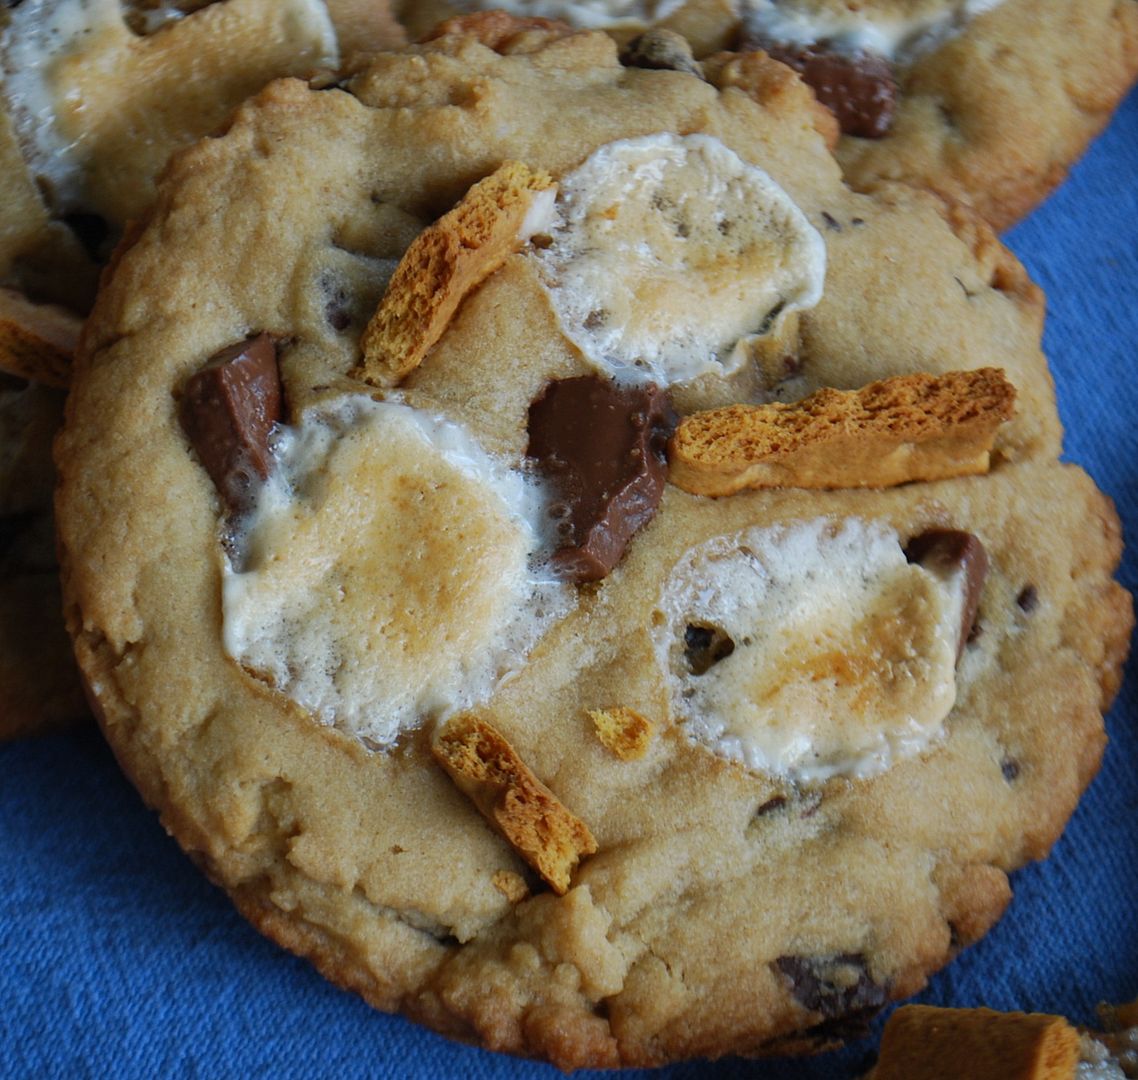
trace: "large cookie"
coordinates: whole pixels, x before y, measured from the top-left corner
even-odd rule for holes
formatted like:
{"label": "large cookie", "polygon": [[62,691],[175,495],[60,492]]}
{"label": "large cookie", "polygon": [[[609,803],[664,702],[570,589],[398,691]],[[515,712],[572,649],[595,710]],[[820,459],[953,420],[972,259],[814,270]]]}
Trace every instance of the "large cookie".
{"label": "large cookie", "polygon": [[[257,926],[381,1008],[400,1009],[446,1033],[573,1067],[815,1048],[901,995],[987,929],[1008,902],[1007,872],[1047,852],[1096,767],[1104,740],[1100,712],[1115,690],[1130,620],[1129,598],[1109,577],[1120,551],[1114,512],[1078,469],[1056,464],[1060,433],[1039,341],[1040,294],[982,224],[906,187],[860,196],[843,187],[806,97],[783,91],[764,102],[677,72],[623,68],[605,35],[515,36],[508,56],[458,36],[380,58],[343,93],[278,82],[242,110],[230,131],[175,158],[150,219],[117,260],[90,321],[57,457],[67,616],[83,672],[117,756],[168,827]],[[990,473],[878,490],[768,490],[708,499],[662,482],[660,443],[674,417],[739,399],[785,405],[818,388],[854,389],[893,376],[905,399],[997,367],[1015,387],[1018,412],[995,432]],[[400,313],[435,344],[410,360],[398,331]]]}
{"label": "large cookie", "polygon": [[455,12],[504,7],[519,14],[559,17],[576,26],[607,28],[622,41],[647,28],[674,30],[688,37],[697,58],[722,48],[761,49],[798,70],[842,123],[837,154],[849,183],[865,191],[883,181],[905,181],[971,205],[999,230],[1021,218],[1060,182],[1138,76],[1138,4],[1113,0],[776,0],[692,0],[663,3],[473,0],[451,4],[435,3],[410,5],[403,16],[414,36],[427,33],[429,20]]}

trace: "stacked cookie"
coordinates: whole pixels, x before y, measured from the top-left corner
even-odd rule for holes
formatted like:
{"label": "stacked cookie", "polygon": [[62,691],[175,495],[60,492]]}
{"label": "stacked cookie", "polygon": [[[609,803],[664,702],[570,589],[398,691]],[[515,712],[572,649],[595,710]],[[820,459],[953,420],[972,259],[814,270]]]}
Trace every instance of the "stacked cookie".
{"label": "stacked cookie", "polygon": [[[1114,512],[1081,472],[1057,463],[1060,429],[1040,344],[1040,293],[973,212],[904,185],[851,192],[827,148],[835,124],[792,70],[758,51],[703,61],[659,35],[619,50],[608,35],[495,16],[451,22],[430,43],[378,56],[340,89],[276,82],[241,109],[226,132],[173,158],[150,211],[119,249],[87,324],[57,463],[68,624],[99,719],[128,773],[182,843],[258,926],[382,1008],[398,1008],[444,1031],[567,1066],[654,1064],[686,1056],[791,1051],[827,1045],[983,934],[1008,901],[1007,872],[1048,851],[1097,765],[1130,625],[1129,599],[1110,578],[1120,550]],[[1031,547],[1045,505],[1052,545]]]}

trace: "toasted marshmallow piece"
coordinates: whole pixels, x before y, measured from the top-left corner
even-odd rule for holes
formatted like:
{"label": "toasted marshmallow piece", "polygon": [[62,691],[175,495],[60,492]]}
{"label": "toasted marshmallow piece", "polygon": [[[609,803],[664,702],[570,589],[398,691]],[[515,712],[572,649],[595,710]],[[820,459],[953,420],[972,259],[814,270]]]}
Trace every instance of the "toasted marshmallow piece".
{"label": "toasted marshmallow piece", "polygon": [[936,738],[956,696],[955,667],[962,614],[963,582],[957,574],[938,576],[907,560],[898,533],[883,524],[853,519],[837,522],[825,518],[785,527],[754,527],[710,540],[688,551],[670,573],[658,604],[665,618],[654,632],[657,657],[670,685],[673,713],[692,738],[715,753],[756,770],[798,782],[821,781],[836,775],[868,777],[921,750]]}
{"label": "toasted marshmallow piece", "polygon": [[223,584],[224,642],[227,653],[324,722],[384,747],[428,716],[441,716],[484,700],[503,676],[521,664],[540,635],[573,603],[570,587],[539,578],[529,567],[540,544],[544,502],[539,490],[488,456],[460,426],[397,403],[376,403],[363,394],[306,412],[296,428],[284,430],[274,448],[277,468],[263,489],[241,540],[246,556],[244,573],[227,570]]}
{"label": "toasted marshmallow piece", "polygon": [[971,19],[999,5],[1003,0],[893,0],[875,4],[871,13],[859,5],[836,4],[831,0],[742,0],[744,24],[750,36],[780,44],[807,46],[821,42],[841,52],[871,52],[900,64],[907,64],[960,33]]}
{"label": "toasted marshmallow piece", "polygon": [[638,26],[666,18],[682,7],[686,0],[473,0],[461,5],[465,10],[504,10],[519,16],[560,19],[577,28],[590,29],[607,29],[623,26]]}
{"label": "toasted marshmallow piece", "polygon": [[745,363],[749,353],[740,343],[771,332],[785,313],[814,306],[821,299],[825,267],[825,242],[776,181],[710,136],[663,133],[606,144],[562,180],[551,246],[534,252],[563,332],[591,364],[606,375],[649,378],[662,385],[686,382],[710,372],[729,374]]}

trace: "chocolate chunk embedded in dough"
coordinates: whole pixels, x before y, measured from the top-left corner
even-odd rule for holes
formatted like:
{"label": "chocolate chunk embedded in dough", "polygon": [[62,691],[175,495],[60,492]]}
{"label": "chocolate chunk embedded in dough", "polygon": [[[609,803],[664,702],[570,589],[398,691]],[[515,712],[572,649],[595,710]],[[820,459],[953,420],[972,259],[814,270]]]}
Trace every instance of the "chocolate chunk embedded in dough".
{"label": "chocolate chunk embedded in dough", "polygon": [[249,508],[257,483],[267,478],[272,464],[267,441],[272,426],[281,419],[281,387],[275,346],[268,332],[223,349],[187,381],[178,409],[182,427],[231,514],[238,514]]}
{"label": "chocolate chunk embedded in dough", "polygon": [[789,989],[794,998],[808,1010],[820,1013],[830,1021],[881,1007],[888,998],[888,988],[874,982],[869,976],[864,957],[859,954],[842,954],[831,957],[781,956],[774,963],[774,967],[789,983]]}
{"label": "chocolate chunk embedded in dough", "polygon": [[596,581],[606,576],[618,562],[633,534],[653,517],[662,493],[666,475],[665,445],[675,421],[667,394],[652,384],[622,387],[594,375],[551,382],[529,408],[527,454],[536,460],[557,491],[561,545],[550,560],[556,572],[576,582]]}
{"label": "chocolate chunk embedded in dough", "polygon": [[891,127],[896,105],[897,87],[890,62],[883,57],[868,52],[842,53],[819,46],[796,47],[785,45],[761,45],[771,57],[795,69],[813,90],[819,101],[835,114],[843,134],[875,139],[883,137]]}
{"label": "chocolate chunk embedded in dough", "polygon": [[989,558],[983,545],[974,534],[957,530],[933,529],[920,534],[909,541],[905,551],[908,560],[920,564],[943,579],[947,579],[959,571],[962,576],[963,599],[957,653],[958,660],[969,638],[976,618],[981,591],[989,568]]}

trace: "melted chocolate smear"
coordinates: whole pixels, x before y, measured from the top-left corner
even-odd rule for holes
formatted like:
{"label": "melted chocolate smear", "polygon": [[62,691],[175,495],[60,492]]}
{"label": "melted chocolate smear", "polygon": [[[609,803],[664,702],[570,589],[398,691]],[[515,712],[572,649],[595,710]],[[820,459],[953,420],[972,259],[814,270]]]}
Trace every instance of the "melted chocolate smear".
{"label": "melted chocolate smear", "polygon": [[863,51],[852,53],[839,52],[820,45],[800,47],[758,41],[748,47],[765,49],[771,57],[793,68],[814,91],[818,101],[834,113],[843,134],[872,139],[882,138],[891,128],[896,107],[897,85],[890,62],[882,56]]}
{"label": "melted chocolate smear", "polygon": [[652,384],[625,388],[593,375],[550,382],[530,407],[528,421],[529,442],[527,452],[550,480],[560,501],[552,511],[559,520],[560,545],[550,560],[556,574],[578,583],[603,579],[618,562],[632,536],[655,515],[666,478],[665,444],[676,422],[667,394]]}
{"label": "melted chocolate smear", "polygon": [[282,416],[282,393],[275,345],[267,332],[223,349],[187,381],[179,405],[179,418],[186,434],[232,517],[249,510],[260,482],[268,478],[272,461],[268,445],[269,432]]}
{"label": "melted chocolate smear", "polygon": [[805,1009],[822,1014],[827,1021],[845,1020],[859,1023],[882,1007],[888,998],[888,988],[877,984],[869,977],[864,958],[861,954],[840,954],[836,956],[819,958],[784,956],[774,961],[774,967],[788,981],[791,994]]}
{"label": "melted chocolate smear", "polygon": [[702,70],[694,58],[690,45],[679,33],[662,28],[652,28],[629,42],[620,53],[620,61],[624,66],[658,70],[675,70],[703,78]]}
{"label": "melted chocolate smear", "polygon": [[685,629],[684,638],[684,655],[690,671],[692,675],[701,676],[717,663],[731,655],[735,649],[735,642],[727,633],[718,627],[693,624],[688,624]]}
{"label": "melted chocolate smear", "polygon": [[911,539],[905,549],[906,558],[912,563],[918,563],[944,580],[959,572],[963,578],[963,596],[961,625],[958,637],[957,661],[971,636],[977,615],[981,591],[989,568],[989,558],[980,540],[973,534],[959,530],[931,529]]}

